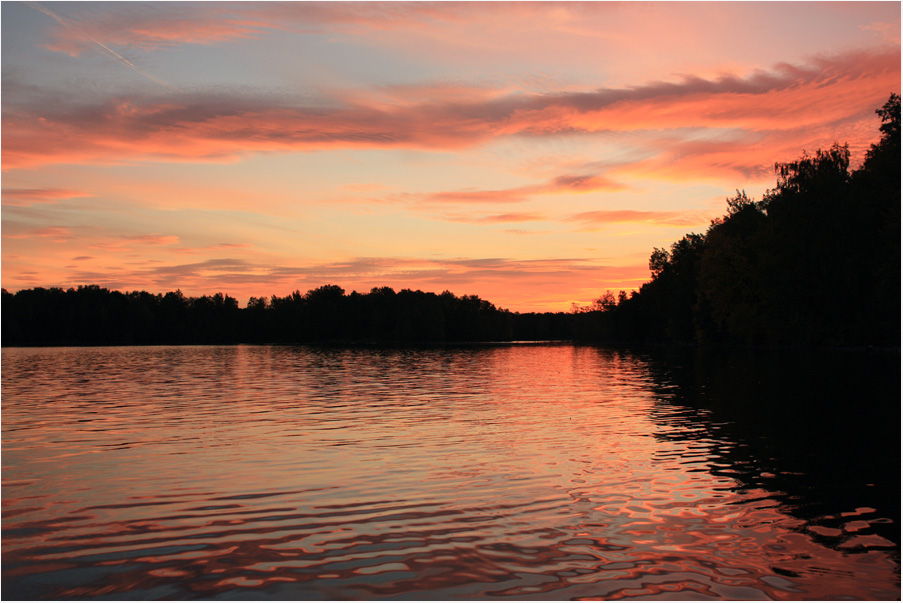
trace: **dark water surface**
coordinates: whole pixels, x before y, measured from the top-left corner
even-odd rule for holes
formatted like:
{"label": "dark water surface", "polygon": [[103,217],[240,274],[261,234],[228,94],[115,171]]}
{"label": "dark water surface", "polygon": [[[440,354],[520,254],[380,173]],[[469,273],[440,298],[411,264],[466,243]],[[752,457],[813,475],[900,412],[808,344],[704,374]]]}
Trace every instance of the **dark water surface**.
{"label": "dark water surface", "polygon": [[2,349],[2,592],[4,598],[445,599],[453,598],[892,599],[900,598],[900,356],[898,352],[631,352],[565,345],[513,345],[420,349],[219,346]]}

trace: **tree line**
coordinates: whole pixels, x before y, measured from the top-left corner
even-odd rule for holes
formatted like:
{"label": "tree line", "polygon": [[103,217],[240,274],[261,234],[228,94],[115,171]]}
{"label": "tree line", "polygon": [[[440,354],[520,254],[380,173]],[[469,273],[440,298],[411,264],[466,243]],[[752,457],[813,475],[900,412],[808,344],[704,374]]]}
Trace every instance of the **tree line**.
{"label": "tree line", "polygon": [[119,292],[93,285],[72,288],[35,288],[12,293],[2,290],[2,345],[117,345],[348,342],[451,342],[574,339],[574,315],[565,313],[520,314],[506,311],[474,295],[456,296],[447,290],[440,294],[404,289],[397,292],[390,287],[375,288],[365,295],[354,291],[348,294],[338,285],[325,285],[302,294],[299,290],[284,297],[251,297],[246,308],[240,308],[237,299],[220,293],[211,296],[187,297],[179,291],[156,295],[145,291]]}
{"label": "tree line", "polygon": [[671,342],[835,346],[864,345],[898,346],[900,342],[900,210],[901,204],[900,95],[894,94],[876,113],[881,117],[881,139],[868,150],[862,167],[851,171],[849,147],[836,144],[791,162],[776,164],[777,185],[757,201],[740,191],[727,201],[727,214],[712,221],[705,234],[690,233],[667,248],[653,250],[649,263],[652,278],[629,296],[622,291],[617,300],[611,292],[598,299],[585,317],[583,330],[603,339],[637,342]]}
{"label": "tree line", "polygon": [[2,289],[2,345],[120,345],[339,342],[446,342],[568,339],[617,343],[723,343],[747,345],[900,345],[900,96],[895,94],[876,113],[881,117],[881,139],[871,146],[860,169],[850,170],[850,150],[839,144],[792,162],[776,164],[777,185],[757,201],[740,191],[727,201],[727,214],[712,221],[705,234],[689,233],[668,248],[654,249],[649,260],[651,280],[630,294],[607,292],[590,306],[567,313],[520,313],[503,310],[476,296],[378,288],[362,294],[332,284],[282,297],[251,298],[244,309],[229,295],[186,297],[179,290],[162,294],[111,291],[93,284],[71,288],[33,288],[12,294]]}

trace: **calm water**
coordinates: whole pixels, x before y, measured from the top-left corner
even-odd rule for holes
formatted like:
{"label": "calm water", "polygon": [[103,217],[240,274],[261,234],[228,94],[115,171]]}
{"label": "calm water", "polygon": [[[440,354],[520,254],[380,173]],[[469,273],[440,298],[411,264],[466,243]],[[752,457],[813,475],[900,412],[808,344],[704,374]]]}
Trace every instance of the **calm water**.
{"label": "calm water", "polygon": [[638,353],[565,345],[515,345],[424,349],[365,349],[251,346],[2,349],[2,583],[4,598],[444,599],[455,598],[899,599],[900,595],[900,353],[766,354]]}

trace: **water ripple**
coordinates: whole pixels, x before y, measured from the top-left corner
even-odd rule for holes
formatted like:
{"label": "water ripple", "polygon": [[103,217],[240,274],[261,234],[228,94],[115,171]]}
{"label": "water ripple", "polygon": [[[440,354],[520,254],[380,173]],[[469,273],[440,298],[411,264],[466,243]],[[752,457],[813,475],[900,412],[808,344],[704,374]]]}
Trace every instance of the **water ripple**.
{"label": "water ripple", "polygon": [[[886,537],[899,521],[879,503],[849,505],[808,497],[792,488],[798,471],[748,453],[752,440],[731,439],[732,422],[716,420],[712,411],[676,404],[687,390],[658,376],[649,361],[626,353],[560,345],[401,350],[280,347],[3,349],[3,588],[16,598],[475,598],[560,599],[695,598],[702,599],[897,598],[899,594],[899,545]],[[811,507],[832,509],[812,515]]]}

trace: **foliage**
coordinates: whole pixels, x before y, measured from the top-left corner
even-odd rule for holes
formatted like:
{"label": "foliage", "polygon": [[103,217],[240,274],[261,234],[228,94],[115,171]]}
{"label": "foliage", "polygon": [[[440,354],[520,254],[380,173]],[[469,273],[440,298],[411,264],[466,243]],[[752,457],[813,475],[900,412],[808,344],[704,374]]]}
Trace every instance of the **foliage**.
{"label": "foliage", "polygon": [[740,191],[727,201],[727,214],[713,221],[704,235],[688,234],[669,249],[654,248],[649,263],[652,278],[636,294],[622,300],[605,316],[602,337],[611,340],[647,342],[720,342],[779,345],[900,345],[900,97],[894,93],[877,113],[882,120],[880,141],[872,145],[861,168],[850,171],[850,148],[838,144],[791,162],[775,164],[777,183],[759,202]]}
{"label": "foliage", "polygon": [[124,293],[90,285],[66,290],[38,288],[11,293],[2,290],[2,345],[112,345],[349,342],[447,342],[573,339],[575,318],[565,313],[527,314],[511,313],[473,295],[458,297],[448,291],[438,294],[406,289],[396,292],[390,287],[374,288],[368,294],[347,293],[337,285],[325,285],[302,294],[297,290],[284,297],[250,297],[246,308],[240,310],[236,299],[222,293],[194,298],[177,291],[156,295],[141,291]]}

